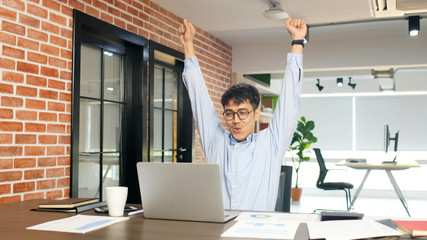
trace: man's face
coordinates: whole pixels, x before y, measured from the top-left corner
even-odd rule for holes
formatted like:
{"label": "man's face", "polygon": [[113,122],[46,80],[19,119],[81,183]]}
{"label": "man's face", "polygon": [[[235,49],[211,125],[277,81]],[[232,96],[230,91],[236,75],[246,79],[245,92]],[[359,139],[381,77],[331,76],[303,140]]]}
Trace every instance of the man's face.
{"label": "man's face", "polygon": [[[231,99],[228,104],[224,108],[224,112],[226,113],[224,116],[228,129],[236,141],[241,142],[245,141],[248,136],[254,132],[255,121],[259,120],[260,114],[260,110],[258,107],[255,111],[252,106],[248,100],[239,105],[235,105],[234,99]],[[229,120],[226,117],[227,113],[230,113],[227,115],[232,116],[231,111],[235,113],[242,113],[240,117],[242,118],[246,117],[243,113],[248,112],[246,119],[240,119],[238,115],[239,114],[234,114],[233,118]]]}

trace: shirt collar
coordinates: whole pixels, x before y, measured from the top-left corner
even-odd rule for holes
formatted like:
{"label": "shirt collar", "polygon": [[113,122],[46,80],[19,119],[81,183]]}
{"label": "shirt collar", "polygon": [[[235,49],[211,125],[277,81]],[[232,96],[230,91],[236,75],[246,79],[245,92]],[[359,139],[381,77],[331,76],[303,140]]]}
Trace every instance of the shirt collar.
{"label": "shirt collar", "polygon": [[232,134],[230,133],[228,133],[228,137],[229,143],[230,145],[234,146],[238,144],[240,144],[249,143],[253,141],[255,137],[255,134],[253,133],[249,135],[248,136],[246,140],[247,141],[241,142],[237,142],[237,140],[233,138]]}

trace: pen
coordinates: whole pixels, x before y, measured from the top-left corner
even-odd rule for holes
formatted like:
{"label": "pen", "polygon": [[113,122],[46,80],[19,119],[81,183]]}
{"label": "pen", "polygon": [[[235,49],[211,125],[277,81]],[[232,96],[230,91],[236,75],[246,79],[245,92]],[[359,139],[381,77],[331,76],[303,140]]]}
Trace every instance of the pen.
{"label": "pen", "polygon": [[128,213],[128,216],[132,216],[138,214],[145,212],[144,211],[142,208],[141,210],[133,211]]}

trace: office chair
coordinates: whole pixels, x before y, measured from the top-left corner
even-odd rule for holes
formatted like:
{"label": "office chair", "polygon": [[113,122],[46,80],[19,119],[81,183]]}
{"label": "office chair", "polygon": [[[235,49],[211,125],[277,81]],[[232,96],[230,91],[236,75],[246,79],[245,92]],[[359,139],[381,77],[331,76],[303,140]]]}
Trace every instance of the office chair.
{"label": "office chair", "polygon": [[281,166],[281,170],[279,182],[279,186],[277,200],[276,204],[275,211],[284,212],[290,212],[291,198],[291,191],[292,177],[293,167],[291,166]]}
{"label": "office chair", "polygon": [[346,199],[347,211],[350,211],[349,207],[351,202],[351,195],[350,191],[353,187],[354,186],[350,183],[344,182],[324,182],[324,180],[328,172],[328,170],[326,167],[323,157],[319,148],[312,148],[315,152],[317,160],[319,165],[320,171],[318,179],[316,184],[317,188],[319,188],[325,190],[344,190],[346,194]]}

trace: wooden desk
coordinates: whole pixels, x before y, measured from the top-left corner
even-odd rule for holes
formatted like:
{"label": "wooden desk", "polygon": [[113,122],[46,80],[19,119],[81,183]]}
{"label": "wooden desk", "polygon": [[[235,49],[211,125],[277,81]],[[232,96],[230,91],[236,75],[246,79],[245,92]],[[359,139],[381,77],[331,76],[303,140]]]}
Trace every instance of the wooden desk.
{"label": "wooden desk", "polygon": [[[213,223],[146,219],[141,215],[131,216],[129,220],[111,225],[107,227],[84,234],[30,230],[26,230],[27,227],[53,220],[60,219],[76,215],[73,213],[47,212],[35,211],[29,211],[33,208],[37,208],[39,203],[46,200],[31,200],[20,202],[0,205],[0,239],[14,239],[25,240],[29,239],[52,240],[72,240],[78,239],[91,240],[123,240],[148,239],[165,240],[169,239],[180,240],[213,240],[217,239],[230,240],[238,240],[242,238],[222,238],[221,234],[236,223],[233,220],[226,223]],[[304,230],[303,237],[297,239],[308,239],[308,231]],[[95,215],[95,211],[91,210],[83,213],[89,215]]]}
{"label": "wooden desk", "polygon": [[344,161],[336,163],[337,166],[345,166],[356,169],[361,170],[366,170],[366,173],[361,183],[356,191],[355,195],[354,195],[348,210],[352,209],[355,202],[362,189],[365,182],[371,171],[372,170],[384,170],[387,174],[392,184],[395,191],[406,211],[409,217],[410,215],[408,205],[395,179],[392,174],[392,171],[397,170],[402,170],[420,166],[416,161],[412,160],[398,161],[395,163],[384,163],[376,161],[369,161],[369,160],[365,163],[353,163]]}
{"label": "wooden desk", "polygon": [[[83,234],[61,232],[30,230],[26,230],[27,227],[46,222],[60,219],[76,215],[73,213],[47,212],[37,211],[30,211],[30,209],[37,207],[39,203],[47,200],[31,200],[20,202],[0,205],[0,240],[7,239],[31,240],[35,239],[42,240],[143,240],[214,240],[218,239],[223,240],[241,240],[245,238],[222,238],[221,234],[236,223],[233,220],[226,223],[213,223],[146,219],[141,215],[130,216],[129,220],[121,222],[93,231]],[[301,223],[295,235],[294,240],[309,240],[309,235],[306,223]],[[92,210],[82,213],[86,215],[98,215]],[[130,204],[139,207],[141,205]]]}

